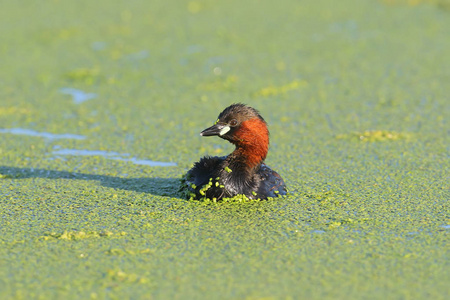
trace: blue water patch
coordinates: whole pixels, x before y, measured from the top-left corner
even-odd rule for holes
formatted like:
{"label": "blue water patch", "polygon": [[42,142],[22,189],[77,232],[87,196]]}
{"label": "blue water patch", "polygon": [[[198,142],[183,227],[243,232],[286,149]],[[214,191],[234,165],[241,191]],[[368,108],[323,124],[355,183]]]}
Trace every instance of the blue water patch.
{"label": "blue water patch", "polygon": [[142,50],[142,51],[130,54],[124,57],[127,58],[135,60],[142,60],[148,57],[149,57],[149,52],[146,50]]}
{"label": "blue water patch", "polygon": [[41,137],[49,139],[74,139],[81,140],[85,139],[85,136],[81,135],[71,134],[54,134],[46,132],[40,132],[28,129],[18,128],[11,128],[7,129],[0,129],[0,133],[7,133],[19,135],[25,135],[32,136]]}
{"label": "blue water patch", "polygon": [[97,94],[93,93],[87,93],[81,90],[76,89],[72,88],[61,88],[60,91],[61,93],[71,95],[74,103],[76,104],[80,104],[86,101],[97,97]]}
{"label": "blue water patch", "polygon": [[107,43],[99,41],[95,42],[94,41],[91,45],[91,48],[96,51],[101,51],[105,49],[106,49],[107,45]]}
{"label": "blue water patch", "polygon": [[157,166],[167,167],[171,166],[175,166],[178,164],[171,162],[163,162],[147,160],[137,159],[133,157],[133,158],[128,159],[120,158],[113,158],[116,159],[124,161],[128,161],[138,165]]}
{"label": "blue water patch", "polygon": [[445,229],[450,229],[450,225],[442,225],[441,227]]}
{"label": "blue water patch", "polygon": [[204,51],[204,47],[200,45],[191,45],[186,48],[186,53],[188,54],[192,54],[199,53]]}
{"label": "blue water patch", "polygon": [[163,162],[148,160],[139,159],[132,157],[128,153],[122,154],[115,152],[110,151],[92,150],[67,149],[66,149],[57,150],[52,152],[53,155],[60,155],[65,156],[63,155],[80,156],[99,156],[104,157],[110,159],[131,162],[138,165],[157,166],[167,167],[171,166],[175,166],[178,164],[171,162]]}

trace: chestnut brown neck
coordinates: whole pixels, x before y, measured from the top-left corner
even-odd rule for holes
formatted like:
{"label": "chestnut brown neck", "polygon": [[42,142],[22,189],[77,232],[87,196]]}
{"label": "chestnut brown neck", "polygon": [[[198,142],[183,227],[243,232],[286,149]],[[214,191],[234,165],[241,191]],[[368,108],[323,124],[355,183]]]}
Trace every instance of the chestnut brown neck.
{"label": "chestnut brown neck", "polygon": [[246,166],[250,168],[254,168],[263,162],[267,156],[269,144],[269,132],[267,128],[266,123],[258,118],[255,118],[242,122],[239,129],[236,133],[237,139],[232,142],[235,144],[236,148],[232,153],[234,157],[242,157],[245,161]]}

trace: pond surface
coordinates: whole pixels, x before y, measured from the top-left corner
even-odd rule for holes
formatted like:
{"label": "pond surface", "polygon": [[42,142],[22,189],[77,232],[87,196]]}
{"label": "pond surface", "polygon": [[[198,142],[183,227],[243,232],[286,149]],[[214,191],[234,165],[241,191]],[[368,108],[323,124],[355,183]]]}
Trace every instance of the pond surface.
{"label": "pond surface", "polygon": [[176,163],[155,161],[142,159],[138,159],[134,157],[130,157],[129,153],[121,154],[116,152],[106,151],[93,150],[71,149],[60,149],[54,150],[51,154],[56,157],[63,156],[98,156],[103,157],[114,160],[118,160],[127,162],[131,162],[138,165],[157,166],[167,167],[170,166],[176,166]]}
{"label": "pond surface", "polygon": [[[144,1],[79,1],[6,1],[0,11],[0,25],[2,65],[0,69],[0,299],[128,299],[447,299],[450,292],[448,146],[450,43],[450,7],[445,0],[429,1],[383,0],[337,1]],[[270,127],[270,148],[266,163],[283,177],[290,191],[286,197],[269,201],[210,203],[184,200],[178,192],[180,177],[203,155],[225,156],[234,149],[224,139],[199,137],[199,132],[213,124],[222,110],[233,102],[244,102],[258,109]]]}

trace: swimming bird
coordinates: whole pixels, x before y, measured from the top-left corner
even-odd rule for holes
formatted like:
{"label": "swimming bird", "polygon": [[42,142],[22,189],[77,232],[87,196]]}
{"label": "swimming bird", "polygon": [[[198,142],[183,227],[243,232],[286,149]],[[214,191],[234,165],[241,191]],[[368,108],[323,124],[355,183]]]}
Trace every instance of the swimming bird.
{"label": "swimming bird", "polygon": [[227,156],[221,157],[215,157],[207,156],[200,159],[187,173],[183,181],[189,192],[190,197],[196,199],[206,198],[213,200],[220,200],[224,198],[229,198],[239,195],[243,195],[250,199],[266,199],[270,197],[276,197],[287,193],[286,185],[280,175],[264,163],[268,152],[269,144],[269,133],[266,122],[256,109],[241,103],[237,103],[229,106],[220,113],[216,122],[210,127],[201,132],[200,136],[217,136],[230,142],[235,145],[235,150]]}

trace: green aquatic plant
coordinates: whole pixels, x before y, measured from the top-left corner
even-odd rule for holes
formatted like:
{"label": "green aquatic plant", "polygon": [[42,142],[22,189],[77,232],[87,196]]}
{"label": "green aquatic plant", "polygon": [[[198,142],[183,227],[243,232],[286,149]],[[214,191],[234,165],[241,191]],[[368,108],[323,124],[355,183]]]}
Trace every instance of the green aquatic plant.
{"label": "green aquatic plant", "polygon": [[70,71],[65,74],[65,78],[71,81],[75,82],[79,82],[83,83],[87,85],[91,85],[98,81],[102,79],[102,77],[100,73],[100,69],[96,67],[92,67],[94,68],[78,68]]}
{"label": "green aquatic plant", "polygon": [[389,141],[393,141],[402,139],[406,139],[410,137],[410,134],[384,130],[365,130],[367,131],[357,133],[345,134],[341,134],[336,136],[337,139],[357,139],[364,142],[368,142]]}
{"label": "green aquatic plant", "polygon": [[283,85],[277,86],[273,86],[273,85],[265,87],[254,93],[253,97],[260,97],[277,96],[281,94],[286,94],[291,91],[297,90],[308,86],[308,82],[304,80],[295,80],[291,82]]}
{"label": "green aquatic plant", "polygon": [[104,237],[119,236],[123,236],[127,234],[125,232],[115,233],[108,231],[97,232],[95,231],[65,231],[62,233],[49,233],[41,237],[45,240],[56,239],[63,240],[67,240],[71,241],[75,240],[79,240]]}
{"label": "green aquatic plant", "polygon": [[[188,185],[186,175],[184,175],[180,180],[180,186],[178,191],[180,198],[188,199],[190,201],[197,200],[195,201],[206,203],[218,203],[216,202],[228,203],[256,202],[263,201],[260,199],[251,199],[244,195],[240,194],[233,197],[225,197],[219,201],[215,198],[209,198],[205,196],[207,190],[213,186],[219,187],[223,189],[225,186],[220,183],[220,177],[214,178],[216,179],[210,178],[208,183],[198,188],[195,184]],[[195,191],[197,190],[204,197],[196,198]],[[257,196],[256,192],[252,190],[252,195]],[[273,198],[269,196],[268,200],[272,200]],[[274,193],[279,194],[279,191],[274,191]]]}

